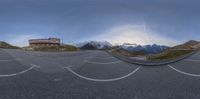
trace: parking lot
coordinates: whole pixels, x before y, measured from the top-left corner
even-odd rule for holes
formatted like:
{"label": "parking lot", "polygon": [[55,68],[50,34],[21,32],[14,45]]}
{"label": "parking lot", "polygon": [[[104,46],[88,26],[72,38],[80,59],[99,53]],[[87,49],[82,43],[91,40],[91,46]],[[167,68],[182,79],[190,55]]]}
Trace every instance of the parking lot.
{"label": "parking lot", "polygon": [[69,52],[34,52],[18,50],[12,50],[0,49],[0,99],[200,99],[200,66],[199,68],[200,61],[200,52],[199,52],[192,56],[176,63],[160,66],[143,66],[132,64],[127,63],[116,58],[103,51],[91,51]]}

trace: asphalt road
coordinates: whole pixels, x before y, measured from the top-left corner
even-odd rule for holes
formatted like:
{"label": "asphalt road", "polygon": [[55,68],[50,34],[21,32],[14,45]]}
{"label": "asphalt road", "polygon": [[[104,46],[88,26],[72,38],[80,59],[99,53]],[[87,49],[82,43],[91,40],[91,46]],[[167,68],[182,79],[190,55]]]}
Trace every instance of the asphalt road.
{"label": "asphalt road", "polygon": [[160,66],[140,66],[132,64],[127,63],[117,59],[102,51],[91,51],[69,52],[52,53],[44,52],[30,52],[18,50],[10,50],[0,49],[0,99],[200,99],[200,52],[184,60],[171,64]]}

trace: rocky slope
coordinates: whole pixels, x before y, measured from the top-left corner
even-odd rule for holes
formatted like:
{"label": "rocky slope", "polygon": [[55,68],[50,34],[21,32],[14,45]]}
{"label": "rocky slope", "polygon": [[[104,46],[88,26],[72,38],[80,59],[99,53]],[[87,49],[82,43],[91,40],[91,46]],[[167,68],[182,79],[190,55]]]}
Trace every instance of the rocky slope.
{"label": "rocky slope", "polygon": [[14,46],[6,42],[2,41],[0,41],[0,48],[11,49],[19,49],[21,47]]}

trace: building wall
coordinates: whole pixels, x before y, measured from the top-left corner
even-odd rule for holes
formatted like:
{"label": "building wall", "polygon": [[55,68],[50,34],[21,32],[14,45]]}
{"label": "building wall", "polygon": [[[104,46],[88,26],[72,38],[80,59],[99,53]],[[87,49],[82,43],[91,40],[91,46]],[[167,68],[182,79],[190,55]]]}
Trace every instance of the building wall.
{"label": "building wall", "polygon": [[35,39],[29,40],[29,45],[32,46],[59,46],[60,44],[60,39],[56,38],[49,38],[47,39]]}

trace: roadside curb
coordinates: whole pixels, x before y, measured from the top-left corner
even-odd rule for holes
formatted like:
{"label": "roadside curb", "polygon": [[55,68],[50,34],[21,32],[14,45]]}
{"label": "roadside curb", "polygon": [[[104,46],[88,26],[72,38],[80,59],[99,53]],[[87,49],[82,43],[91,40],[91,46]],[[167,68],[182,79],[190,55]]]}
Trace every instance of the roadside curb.
{"label": "roadside curb", "polygon": [[116,55],[108,51],[106,51],[106,52],[116,58],[128,63],[139,65],[146,66],[159,66],[166,65],[178,62],[187,58],[193,55],[200,50],[196,50],[198,51],[195,51],[186,55],[180,57],[172,60],[167,60],[164,62],[160,62],[156,61],[158,62],[143,61],[131,59],[127,57],[123,56]]}

